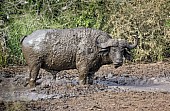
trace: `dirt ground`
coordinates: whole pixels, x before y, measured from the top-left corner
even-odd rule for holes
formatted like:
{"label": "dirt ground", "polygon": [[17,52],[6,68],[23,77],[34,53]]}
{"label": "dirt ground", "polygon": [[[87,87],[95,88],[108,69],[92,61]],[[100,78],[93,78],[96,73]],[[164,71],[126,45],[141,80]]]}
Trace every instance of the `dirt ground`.
{"label": "dirt ground", "polygon": [[77,82],[78,74],[77,70],[70,70],[59,72],[56,80],[52,80],[52,75],[48,72],[41,69],[37,87],[32,89],[27,86],[25,86],[28,75],[27,71],[27,67],[15,67],[1,68],[0,71],[0,111],[170,111],[170,66],[169,62],[159,62],[161,63],[144,64],[140,64],[124,65],[121,67],[116,69],[111,65],[106,65],[100,68],[100,70],[95,74],[94,85],[88,86],[80,86]]}

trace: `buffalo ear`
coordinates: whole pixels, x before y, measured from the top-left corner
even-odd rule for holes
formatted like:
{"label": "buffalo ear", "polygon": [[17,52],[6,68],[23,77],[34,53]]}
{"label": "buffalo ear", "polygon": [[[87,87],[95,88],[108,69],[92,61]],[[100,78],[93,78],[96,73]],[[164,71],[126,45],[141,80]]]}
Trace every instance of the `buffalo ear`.
{"label": "buffalo ear", "polygon": [[126,49],[124,49],[124,54],[123,54],[125,58],[126,59],[130,61],[132,61],[132,57],[130,53],[131,52]]}

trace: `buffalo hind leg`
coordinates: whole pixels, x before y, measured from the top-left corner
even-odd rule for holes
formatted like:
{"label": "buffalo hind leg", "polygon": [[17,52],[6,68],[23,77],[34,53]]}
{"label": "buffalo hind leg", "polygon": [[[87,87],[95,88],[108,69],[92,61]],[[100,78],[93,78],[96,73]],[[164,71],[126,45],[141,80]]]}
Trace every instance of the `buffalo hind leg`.
{"label": "buffalo hind leg", "polygon": [[41,64],[39,63],[35,64],[33,64],[30,68],[30,75],[29,80],[30,78],[29,83],[29,84],[31,88],[36,86],[36,80],[41,66]]}
{"label": "buffalo hind leg", "polygon": [[50,69],[45,69],[46,71],[52,74],[53,80],[56,80],[57,76],[57,73],[60,71],[48,70]]}

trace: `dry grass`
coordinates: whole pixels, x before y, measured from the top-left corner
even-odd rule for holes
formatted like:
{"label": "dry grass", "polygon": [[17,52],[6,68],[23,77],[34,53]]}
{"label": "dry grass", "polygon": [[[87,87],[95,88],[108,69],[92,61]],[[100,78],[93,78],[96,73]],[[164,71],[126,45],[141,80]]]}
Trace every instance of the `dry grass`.
{"label": "dry grass", "polygon": [[168,13],[169,15],[170,8],[166,5],[170,4],[167,0],[151,0],[153,1],[145,0],[140,0],[136,1],[136,0],[129,1],[131,2],[126,1],[121,4],[119,4],[119,8],[117,12],[112,15],[111,16],[110,21],[109,23],[113,25],[113,28],[111,32],[112,35],[118,37],[127,38],[131,39],[131,33],[138,32],[139,37],[140,39],[140,43],[138,47],[134,52],[135,61],[159,61],[164,59],[164,57],[168,57],[170,53],[166,48],[170,47],[169,43],[170,41],[168,32],[168,28],[165,26],[166,22],[164,22],[168,19],[170,19]]}

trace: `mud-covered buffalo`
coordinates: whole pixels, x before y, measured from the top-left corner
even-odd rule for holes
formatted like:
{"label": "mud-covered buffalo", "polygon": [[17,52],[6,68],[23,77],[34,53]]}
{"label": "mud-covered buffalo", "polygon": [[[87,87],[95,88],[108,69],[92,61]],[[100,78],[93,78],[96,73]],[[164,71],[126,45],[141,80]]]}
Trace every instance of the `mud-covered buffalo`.
{"label": "mud-covered buffalo", "polygon": [[123,57],[130,59],[130,55],[129,50],[135,48],[138,43],[138,37],[135,35],[134,44],[130,44],[125,40],[114,39],[108,34],[102,31],[89,28],[75,28],[73,29],[50,29],[38,30],[27,36],[26,36],[21,39],[22,49],[23,54],[29,67],[29,71],[30,75],[29,80],[29,84],[32,88],[36,86],[36,81],[40,68],[45,69],[49,71],[56,71],[58,72],[62,70],[74,69],[78,69],[79,73],[79,83],[84,85],[85,84],[93,84],[93,80],[94,74],[102,65],[109,64],[113,63],[116,68],[123,65]]}

